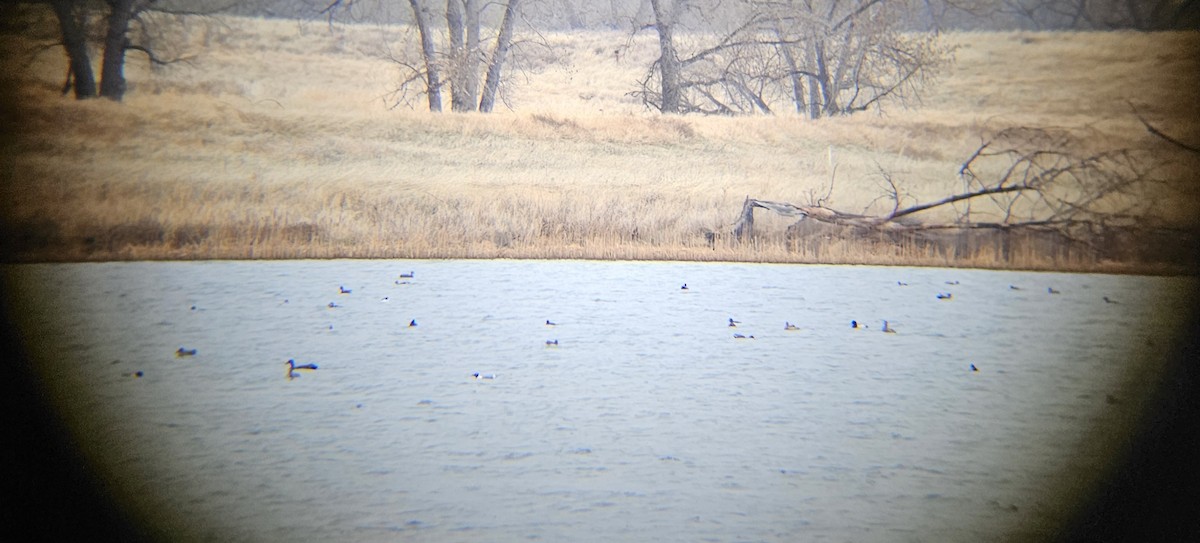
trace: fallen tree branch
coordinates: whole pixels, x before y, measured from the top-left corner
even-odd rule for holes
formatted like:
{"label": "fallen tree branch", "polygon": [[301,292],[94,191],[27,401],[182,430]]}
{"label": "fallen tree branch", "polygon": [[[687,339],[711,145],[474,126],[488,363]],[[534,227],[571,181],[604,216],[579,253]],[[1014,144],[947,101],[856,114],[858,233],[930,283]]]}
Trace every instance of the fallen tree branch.
{"label": "fallen tree branch", "polygon": [[[781,216],[798,218],[795,226],[808,219],[830,225],[893,233],[945,230],[986,230],[1052,232],[1061,239],[1095,249],[1099,231],[1149,225],[1157,201],[1153,192],[1146,189],[1154,182],[1149,174],[1153,165],[1146,165],[1147,156],[1128,149],[1084,152],[1085,135],[1066,130],[1019,127],[1002,130],[981,143],[957,171],[963,182],[963,191],[900,209],[901,187],[890,171],[879,170],[886,184],[879,199],[892,199],[891,209],[877,215],[847,213],[824,206],[824,199],[804,205],[747,198],[733,232],[738,241],[753,235],[754,208],[766,209]],[[920,220],[914,215],[960,202],[980,201],[985,205],[957,209],[955,219]]]}
{"label": "fallen tree branch", "polygon": [[1188,144],[1178,140],[1164,133],[1153,126],[1141,115],[1133,105],[1132,102],[1128,102],[1134,114],[1137,118],[1146,128],[1151,134],[1160,138],[1176,146],[1193,153],[1200,154],[1200,148]]}

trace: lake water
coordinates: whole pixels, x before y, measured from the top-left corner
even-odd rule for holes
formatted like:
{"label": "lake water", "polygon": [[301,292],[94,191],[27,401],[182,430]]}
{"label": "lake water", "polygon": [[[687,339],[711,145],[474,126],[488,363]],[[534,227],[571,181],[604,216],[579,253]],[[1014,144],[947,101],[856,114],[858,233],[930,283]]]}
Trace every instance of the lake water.
{"label": "lake water", "polygon": [[[1062,488],[1085,484],[1113,455],[1105,429],[1123,427],[1138,403],[1129,382],[1134,364],[1152,364],[1171,347],[1172,316],[1180,313],[1195,283],[1185,279],[911,268],[554,261],[289,261],[22,265],[2,268],[39,368],[86,451],[151,531],[178,540],[265,541],[612,541],[987,541],[1048,536],[1063,513]],[[320,367],[288,380],[287,359]],[[175,357],[180,347],[197,349],[195,357]],[[881,333],[885,318],[897,333]]]}

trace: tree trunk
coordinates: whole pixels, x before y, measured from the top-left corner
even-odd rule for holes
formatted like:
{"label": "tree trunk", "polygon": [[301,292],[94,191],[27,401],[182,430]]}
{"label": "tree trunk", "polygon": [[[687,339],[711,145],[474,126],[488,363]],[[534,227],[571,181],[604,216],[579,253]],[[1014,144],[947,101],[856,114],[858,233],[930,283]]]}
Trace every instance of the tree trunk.
{"label": "tree trunk", "polygon": [[831,75],[829,71],[829,64],[824,43],[818,42],[816,46],[817,69],[821,95],[820,114],[816,118],[820,116],[832,116],[836,111],[836,82],[831,80]]}
{"label": "tree trunk", "polygon": [[450,44],[449,49],[450,63],[448,67],[452,105],[452,111],[458,112],[473,111],[474,97],[467,94],[467,82],[472,76],[467,69],[467,58],[471,53],[467,48],[465,42],[465,29],[463,0],[447,0],[446,17]]}
{"label": "tree trunk", "polygon": [[123,72],[125,57],[125,50],[128,42],[127,35],[130,21],[132,17],[134,0],[110,0],[111,11],[109,16],[102,65],[100,91],[100,96],[119,101],[123,98],[126,88],[126,82]]}
{"label": "tree trunk", "polygon": [[821,52],[821,47],[819,43],[814,43],[811,47],[810,53],[812,56],[813,65],[817,68],[818,72],[817,76],[811,77],[808,86],[808,114],[810,119],[815,120],[821,118],[821,113],[822,95],[824,87],[821,77],[825,74],[823,54]]}
{"label": "tree trunk", "polygon": [[430,33],[426,15],[418,0],[410,0],[421,41],[423,58],[426,68],[426,87],[430,112],[442,112],[440,89],[441,84],[439,80],[435,56],[434,42]]}
{"label": "tree trunk", "polygon": [[805,98],[804,93],[804,86],[799,72],[799,68],[797,64],[790,45],[782,43],[784,39],[781,29],[776,25],[774,29],[775,36],[781,43],[778,47],[784,59],[789,74],[790,88],[796,113],[804,113]]}
{"label": "tree trunk", "polygon": [[466,86],[464,93],[468,96],[467,105],[471,110],[475,109],[476,99],[479,95],[479,88],[480,80],[479,67],[481,50],[480,45],[480,8],[478,0],[465,0],[464,5],[465,9],[466,37],[466,55],[464,61],[465,77],[464,82]]}
{"label": "tree trunk", "polygon": [[660,51],[659,63],[661,84],[661,99],[659,107],[662,113],[680,113],[682,108],[682,94],[680,86],[680,79],[681,65],[673,41],[672,24],[667,13],[662,7],[662,0],[651,0],[651,4],[655,17],[655,26],[659,35]]}
{"label": "tree trunk", "polygon": [[489,114],[493,109],[501,77],[502,67],[511,44],[513,31],[519,0],[509,0],[506,7],[500,30],[488,69],[480,104],[479,111]]}
{"label": "tree trunk", "polygon": [[[68,85],[73,80],[73,86],[75,97],[79,100],[96,97],[97,89],[82,27],[73,7],[74,2],[70,0],[52,0],[51,5],[59,21],[63,39],[69,62]],[[63,92],[68,92],[66,85]]]}

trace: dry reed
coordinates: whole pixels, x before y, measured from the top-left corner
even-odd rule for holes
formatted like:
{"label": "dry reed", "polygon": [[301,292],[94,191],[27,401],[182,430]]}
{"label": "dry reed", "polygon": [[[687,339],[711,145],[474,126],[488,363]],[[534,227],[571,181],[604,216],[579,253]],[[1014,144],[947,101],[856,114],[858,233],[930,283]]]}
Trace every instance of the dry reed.
{"label": "dry reed", "polygon": [[[1200,140],[1191,93],[1200,38],[1189,33],[967,33],[946,35],[958,47],[957,62],[915,108],[812,121],[793,116],[730,118],[666,117],[648,112],[625,94],[656,54],[650,37],[641,35],[619,59],[610,52],[627,38],[619,33],[583,32],[547,35],[554,54],[522,59],[527,68],[506,97],[513,107],[490,115],[436,114],[392,106],[386,99],[397,72],[380,52],[409,31],[400,27],[343,26],[222,17],[218,26],[189,20],[180,47],[200,53],[193,63],[152,69],[131,52],[127,74],[131,82],[126,102],[76,101],[57,95],[66,64],[60,49],[36,52],[54,33],[41,18],[20,36],[3,36],[0,47],[19,133],[8,148],[0,213],[9,235],[4,252],[19,260],[310,258],[554,258],[700,260],[936,265],[1125,271],[1142,268],[1137,263],[1067,260],[1044,254],[1015,254],[1006,261],[986,251],[955,258],[912,247],[887,249],[842,239],[811,250],[784,237],[787,220],[762,216],[751,243],[735,244],[727,235],[745,197],[804,203],[832,188],[831,205],[844,211],[882,211],[880,167],[892,172],[910,201],[933,199],[960,188],[956,170],[984,133],[1015,125],[1090,127],[1093,148],[1162,148],[1131,114],[1127,100],[1164,131],[1191,141]],[[1178,195],[1156,210],[1159,219],[1195,227],[1197,192],[1188,172],[1175,169],[1163,181]]]}

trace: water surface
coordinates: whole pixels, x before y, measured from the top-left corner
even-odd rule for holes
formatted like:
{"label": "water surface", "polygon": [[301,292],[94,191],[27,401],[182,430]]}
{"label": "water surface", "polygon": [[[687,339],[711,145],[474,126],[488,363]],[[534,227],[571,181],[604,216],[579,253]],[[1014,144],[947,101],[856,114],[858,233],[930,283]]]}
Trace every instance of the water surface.
{"label": "water surface", "polygon": [[[1194,284],[1183,279],[934,269],[731,264],[487,261],[293,261],[26,265],[3,267],[42,371],[84,447],[155,531],[177,539],[328,541],[656,540],[661,541],[986,541],[1048,536],[1063,511],[1054,493],[1104,466],[1113,452],[1095,430],[1120,427],[1138,403],[1126,387],[1133,364],[1156,359],[1170,347],[1169,322]],[[320,367],[288,380],[287,359]],[[176,358],[179,347],[198,349],[194,357]],[[885,318],[897,334],[881,333]]]}

